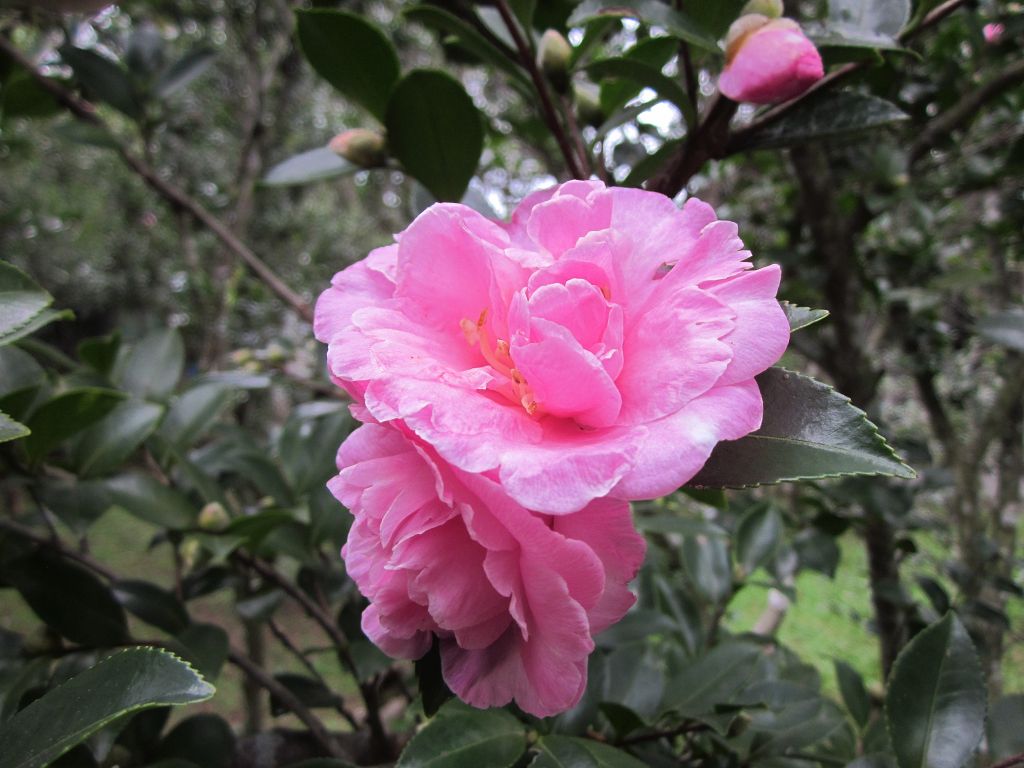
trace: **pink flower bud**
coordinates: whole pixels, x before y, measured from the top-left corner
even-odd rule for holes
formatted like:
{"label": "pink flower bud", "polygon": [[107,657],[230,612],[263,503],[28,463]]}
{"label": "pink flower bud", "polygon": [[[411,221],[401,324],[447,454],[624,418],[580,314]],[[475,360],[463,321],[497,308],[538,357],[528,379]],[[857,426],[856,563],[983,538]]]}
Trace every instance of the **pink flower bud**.
{"label": "pink flower bud", "polygon": [[349,129],[335,136],[328,144],[329,149],[355,165],[364,168],[371,168],[383,166],[387,160],[386,141],[383,135],[374,131],[366,129]]}
{"label": "pink flower bud", "polygon": [[792,99],[805,91],[825,74],[821,58],[812,42],[806,37],[797,23],[787,18],[771,19],[761,14],[748,14],[737,19],[730,28],[726,43],[726,65],[720,77],[718,87],[722,94],[735,101],[759,104],[768,104]]}
{"label": "pink flower bud", "polygon": [[1005,31],[1005,26],[1000,23],[990,23],[983,26],[983,32],[984,40],[990,44],[995,44],[999,43]]}

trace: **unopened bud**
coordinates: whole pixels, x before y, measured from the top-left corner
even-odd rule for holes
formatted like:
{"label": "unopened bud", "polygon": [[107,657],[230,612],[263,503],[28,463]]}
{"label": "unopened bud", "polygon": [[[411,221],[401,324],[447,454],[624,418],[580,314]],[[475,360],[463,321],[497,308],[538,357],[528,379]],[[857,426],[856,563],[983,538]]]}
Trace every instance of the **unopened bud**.
{"label": "unopened bud", "polygon": [[383,166],[387,159],[386,142],[385,137],[379,133],[368,129],[349,129],[335,136],[329,143],[329,148],[338,155],[361,168],[373,168]]}
{"label": "unopened bud", "polygon": [[749,0],[741,11],[741,15],[758,14],[771,18],[777,18],[783,16],[783,4],[782,0]]}
{"label": "unopened bud", "polygon": [[581,124],[597,127],[606,119],[600,104],[598,86],[586,82],[585,84],[574,84],[573,88],[576,111]]}
{"label": "unopened bud", "polygon": [[203,507],[199,514],[198,523],[199,527],[204,530],[218,531],[223,529],[230,523],[230,517],[223,506],[218,502],[210,502]]}
{"label": "unopened bud", "polygon": [[286,349],[279,343],[275,342],[271,342],[265,350],[265,358],[268,363],[278,365],[285,362],[288,358]]}
{"label": "unopened bud", "polygon": [[572,48],[564,36],[554,29],[547,29],[541,39],[537,55],[537,65],[559,93],[564,93],[568,90],[569,82],[569,66],[572,55]]}

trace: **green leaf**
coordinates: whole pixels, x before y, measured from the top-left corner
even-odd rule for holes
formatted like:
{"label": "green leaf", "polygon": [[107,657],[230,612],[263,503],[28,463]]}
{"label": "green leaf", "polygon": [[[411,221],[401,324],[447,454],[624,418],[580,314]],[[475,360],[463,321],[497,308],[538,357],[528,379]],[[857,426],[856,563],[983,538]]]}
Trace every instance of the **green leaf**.
{"label": "green leaf", "polygon": [[312,758],[314,759],[304,760],[300,762],[287,765],[283,768],[355,768],[354,764],[335,758]]}
{"label": "green leaf", "polygon": [[232,401],[233,393],[228,387],[215,383],[208,383],[193,387],[185,391],[172,402],[165,418],[160,426],[158,434],[178,449],[184,449],[190,447],[214,424],[221,413]]}
{"label": "green leaf", "polygon": [[792,304],[784,300],[781,304],[789,322],[790,330],[792,332],[803,329],[824,319],[830,314],[827,310],[819,309],[813,309]]}
{"label": "green leaf", "polygon": [[404,18],[453,36],[461,47],[483,62],[501,70],[513,79],[513,83],[528,88],[532,87],[524,70],[508,58],[474,27],[459,17],[441,8],[430,5],[417,5],[403,11]]}
{"label": "green leaf", "polygon": [[129,74],[118,64],[93,51],[64,45],[60,52],[63,59],[74,71],[76,79],[84,86],[89,97],[107,104],[133,120],[140,120],[143,114],[143,107],[135,91]]}
{"label": "green leaf", "polygon": [[1014,350],[1024,352],[1024,309],[1020,308],[990,313],[979,320],[976,325],[977,333],[987,340]]}
{"label": "green leaf", "polygon": [[732,592],[732,575],[727,540],[720,537],[712,537],[704,535],[686,536],[683,546],[684,569],[700,596],[709,603],[718,604],[727,598]]}
{"label": "green leaf", "polygon": [[[644,65],[660,74],[662,69],[678,52],[678,42],[670,37],[657,37],[640,41],[624,53],[624,58],[631,62]],[[619,79],[614,79],[601,84],[600,93],[600,105],[603,115],[612,115],[632,99],[638,97],[644,85],[625,74]],[[611,73],[608,77],[616,77]]]}
{"label": "green leaf", "polygon": [[114,595],[124,608],[143,621],[170,634],[175,634],[185,629],[189,623],[189,616],[182,602],[170,592],[150,582],[138,580],[123,580],[112,585]]}
{"label": "green leaf", "polygon": [[229,639],[225,630],[215,624],[197,623],[188,626],[176,635],[175,640],[182,648],[182,655],[196,667],[204,677],[212,680],[217,678],[229,654]]}
{"label": "green leaf", "polygon": [[483,131],[481,115],[460,83],[447,73],[431,70],[414,70],[405,76],[395,87],[388,105],[385,121],[390,149],[406,170],[426,187],[440,201],[459,201],[476,170],[483,147]]}
{"label": "green leaf", "polygon": [[15,72],[4,80],[0,89],[0,119],[5,120],[9,118],[22,117],[30,118],[39,117],[48,117],[61,111],[61,107],[50,92],[19,67]]}
{"label": "green leaf", "polygon": [[526,735],[524,726],[508,713],[500,710],[465,711],[437,716],[413,737],[401,755],[395,768],[478,768],[483,765],[492,768],[509,768],[516,763],[526,748]]}
{"label": "green leaf", "polygon": [[175,329],[161,329],[149,333],[134,344],[119,366],[120,382],[123,387],[140,398],[162,400],[172,393],[180,380],[184,366],[184,346],[179,332]]}
{"label": "green leaf", "polygon": [[454,696],[448,687],[443,677],[439,646],[436,636],[430,651],[415,662],[415,671],[425,716],[431,717],[436,714],[443,704]]}
{"label": "green leaf", "polygon": [[121,342],[120,334],[116,332],[107,336],[86,339],[79,343],[76,350],[79,359],[91,367],[98,373],[104,376],[109,376],[116,362]]}
{"label": "green leaf", "polygon": [[74,314],[69,310],[46,309],[32,317],[29,321],[16,329],[0,336],[0,346],[10,344],[34,333],[49,324],[56,321],[74,319]]}
{"label": "green leaf", "polygon": [[49,306],[53,301],[52,297],[23,272],[8,263],[0,261],[0,344],[4,337],[23,326]]}
{"label": "green leaf", "polygon": [[89,647],[102,647],[120,644],[128,639],[126,618],[123,610],[109,588],[92,573],[62,558],[47,552],[39,551],[9,564],[4,570],[4,578],[15,587],[39,618],[56,631],[70,640]]}
{"label": "green leaf", "polygon": [[106,481],[105,485],[109,492],[113,503],[135,516],[163,528],[174,529],[181,529],[193,527],[198,513],[192,504],[176,490],[161,483],[152,476],[134,473],[117,476]]}
{"label": "green leaf", "polygon": [[39,460],[60,443],[102,419],[124,399],[124,394],[115,390],[96,388],[83,388],[66,391],[46,402],[33,413],[27,424],[32,433],[25,441],[26,450],[31,460]]}
{"label": "green leaf", "polygon": [[587,739],[555,735],[548,735],[541,738],[534,747],[538,754],[537,758],[530,764],[531,768],[644,768],[645,764],[627,753],[591,739]]}
{"label": "green leaf", "polygon": [[699,535],[725,537],[729,535],[726,530],[713,523],[700,518],[685,517],[668,513],[649,516],[637,516],[636,524],[639,529],[646,532],[673,533],[690,536],[695,536]]}
{"label": "green leaf", "polygon": [[756,377],[764,403],[764,415],[761,429],[739,440],[719,442],[703,469],[688,483],[697,486],[722,487],[745,487],[796,480],[855,475],[878,475],[912,478],[916,475],[893,451],[862,411],[853,406],[848,399],[829,386],[803,375],[780,368],[772,368]]}
{"label": "green leaf", "polygon": [[94,477],[108,473],[116,469],[153,433],[164,414],[164,407],[156,404],[129,400],[120,404],[99,422],[77,435],[71,450],[71,459],[80,477]]}
{"label": "green leaf", "polygon": [[748,684],[764,651],[760,646],[748,642],[728,641],[717,646],[706,654],[696,659],[667,685],[663,708],[673,710],[685,716],[695,716],[714,712],[718,705],[731,703],[739,692]]}
{"label": "green leaf", "polygon": [[152,648],[132,648],[110,657],[49,692],[18,713],[0,729],[0,751],[6,768],[41,768],[116,719],[129,713],[153,707],[194,703],[210,698],[215,691],[191,667],[168,652]]}
{"label": "green leaf", "polygon": [[326,147],[321,147],[298,154],[272,167],[260,182],[265,186],[295,186],[353,174],[361,169]]}
{"label": "green leaf", "polygon": [[160,744],[157,750],[157,756],[163,759],[188,759],[201,768],[229,768],[235,749],[235,737],[230,727],[224,719],[214,714],[202,714],[189,717],[176,725]]}
{"label": "green leaf", "polygon": [[13,419],[0,410],[0,443],[24,437],[30,434],[29,428]]}
{"label": "green leaf", "polygon": [[844,704],[862,730],[866,726],[871,713],[871,701],[860,674],[846,662],[836,659],[834,663],[837,681]]}
{"label": "green leaf", "polygon": [[725,36],[732,22],[738,18],[747,0],[716,0],[712,2],[703,2],[691,3],[685,6],[685,12],[708,36],[717,40]]}
{"label": "green leaf", "polygon": [[828,139],[858,134],[908,119],[908,115],[891,103],[875,96],[847,91],[827,91],[807,98],[782,117],[743,139],[742,149],[775,148],[797,146],[813,140]]}
{"label": "green leaf", "polygon": [[759,504],[749,511],[739,521],[735,536],[736,560],[742,568],[743,574],[749,576],[759,567],[766,564],[773,558],[782,538],[783,530],[782,520],[773,505]]}
{"label": "green leaf", "polygon": [[587,22],[596,18],[605,17],[633,18],[652,26],[664,27],[669,34],[693,45],[710,51],[719,52],[716,39],[704,31],[686,15],[657,0],[585,0],[575,8],[567,22],[567,26],[582,26]]}
{"label": "green leaf", "polygon": [[328,9],[297,10],[297,35],[306,58],[317,72],[341,93],[367,109],[379,119],[383,119],[388,105],[389,95],[400,74],[399,60],[390,39],[376,26],[358,14]]}
{"label": "green leaf", "polygon": [[157,99],[164,100],[185,87],[201,75],[211,66],[217,55],[213,49],[205,46],[200,46],[188,52],[164,70],[159,76],[153,87],[153,94]]}
{"label": "green leaf", "polygon": [[617,78],[631,81],[642,87],[650,88],[663,100],[667,100],[683,110],[689,109],[690,105],[685,92],[676,80],[661,73],[660,68],[626,57],[617,57],[595,61],[586,67],[587,74],[596,79]]}
{"label": "green leaf", "polygon": [[977,653],[964,627],[955,614],[949,613],[940,621],[923,630],[901,652],[893,668],[886,695],[885,714],[899,768],[961,768],[967,761],[982,737],[985,723],[986,689]]}

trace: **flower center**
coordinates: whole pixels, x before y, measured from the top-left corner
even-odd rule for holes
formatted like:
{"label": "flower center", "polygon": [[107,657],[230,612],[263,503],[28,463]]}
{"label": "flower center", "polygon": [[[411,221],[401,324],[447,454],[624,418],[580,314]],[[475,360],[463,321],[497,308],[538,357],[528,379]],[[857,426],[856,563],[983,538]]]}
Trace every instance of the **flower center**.
{"label": "flower center", "polygon": [[496,371],[511,381],[511,392],[503,391],[512,401],[520,405],[532,416],[538,413],[539,407],[526,380],[517,369],[510,355],[509,342],[500,338],[493,342],[487,328],[488,310],[484,308],[475,323],[467,318],[460,319],[460,327],[467,342],[472,348],[478,346],[486,362]]}

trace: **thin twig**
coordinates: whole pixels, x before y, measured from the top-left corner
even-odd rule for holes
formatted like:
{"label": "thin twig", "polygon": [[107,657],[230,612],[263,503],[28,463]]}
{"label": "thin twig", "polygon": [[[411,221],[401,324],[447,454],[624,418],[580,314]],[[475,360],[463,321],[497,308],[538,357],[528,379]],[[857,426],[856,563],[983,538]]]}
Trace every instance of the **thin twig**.
{"label": "thin twig", "polygon": [[702,723],[688,721],[670,729],[651,731],[645,732],[624,738],[615,742],[617,746],[626,746],[658,740],[664,738],[673,738],[677,736],[692,733],[701,732],[709,729],[708,725]]}
{"label": "thin twig", "polygon": [[118,577],[114,572],[88,555],[68,546],[61,539],[54,539],[40,534],[29,527],[8,519],[0,518],[0,528],[10,531],[39,545],[56,551],[65,557],[75,561],[96,573],[111,581],[117,581]]}
{"label": "thin twig", "polygon": [[269,692],[294,714],[308,729],[311,735],[330,756],[340,758],[344,756],[325,726],[291,691],[246,656],[234,649],[230,649],[228,656],[229,661],[243,671],[244,674]]}
{"label": "thin twig", "polygon": [[990,766],[989,768],[1012,768],[1018,765],[1024,765],[1024,752],[1023,752],[1004,759]]}
{"label": "thin twig", "polygon": [[524,36],[506,0],[496,0],[495,5],[514,42],[519,55],[519,63],[529,74],[539,97],[542,117],[555,138],[570,174],[575,178],[585,178],[574,150],[564,128],[561,124],[544,76],[537,67],[531,47]]}
{"label": "thin twig", "polygon": [[[152,189],[167,201],[174,209],[186,211],[216,236],[230,250],[234,253],[287,305],[308,322],[312,322],[313,315],[311,307],[299,294],[294,291],[263,261],[234,234],[231,229],[185,192],[164,179],[143,159],[137,156],[122,144],[118,143],[117,152],[125,163]],[[6,37],[0,35],[0,52],[24,69],[36,83],[74,116],[81,121],[100,128],[113,135],[92,104],[72,92],[56,81],[43,75]]]}
{"label": "thin twig", "polygon": [[562,106],[569,132],[572,137],[580,160],[581,168],[585,176],[589,177],[592,172],[592,167],[589,153],[577,120],[571,98],[567,94],[562,96]]}

